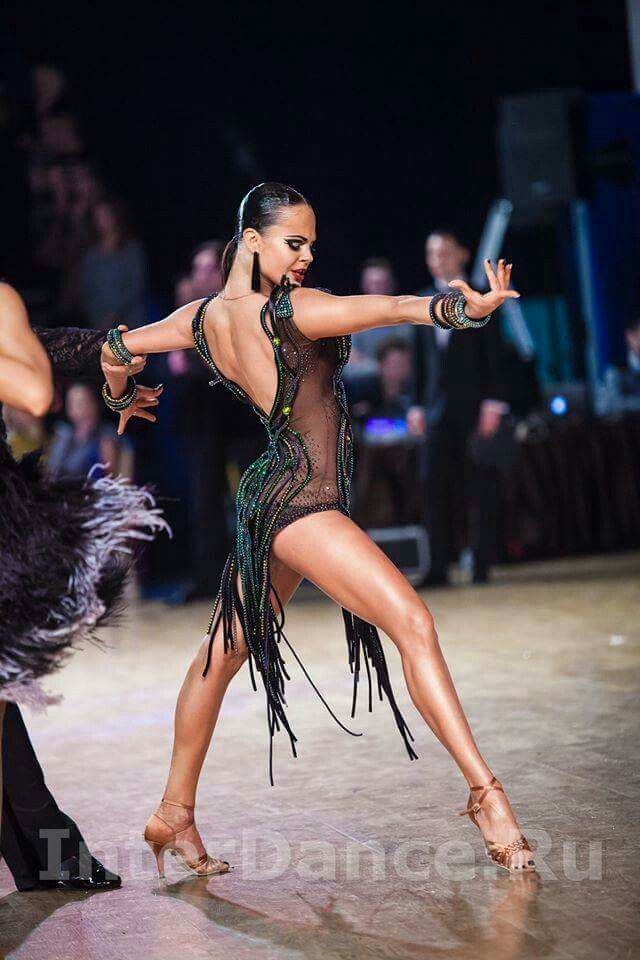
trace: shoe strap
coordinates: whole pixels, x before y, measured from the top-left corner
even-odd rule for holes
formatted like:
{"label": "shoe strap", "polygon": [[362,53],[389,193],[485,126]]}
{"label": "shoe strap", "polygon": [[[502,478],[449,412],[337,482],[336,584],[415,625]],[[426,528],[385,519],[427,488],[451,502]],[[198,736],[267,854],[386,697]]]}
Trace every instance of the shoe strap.
{"label": "shoe strap", "polygon": [[191,870],[197,871],[198,868],[202,866],[210,859],[206,852],[200,856],[196,862],[189,861],[185,859],[184,862]]}
{"label": "shoe strap", "polygon": [[483,792],[478,799],[469,807],[458,813],[459,816],[478,812],[481,808],[482,803],[488,792],[492,789],[502,790],[504,792],[503,787],[497,783],[497,779],[494,774],[489,784],[473,786],[468,787],[471,790],[483,790]]}
{"label": "shoe strap", "polygon": [[156,812],[152,815],[163,823],[175,834],[175,830],[174,826],[167,821],[164,817]]}
{"label": "shoe strap", "polygon": [[193,811],[194,809],[193,805],[188,805],[182,802],[169,800],[165,797],[163,797],[161,802],[164,803],[182,808]]}

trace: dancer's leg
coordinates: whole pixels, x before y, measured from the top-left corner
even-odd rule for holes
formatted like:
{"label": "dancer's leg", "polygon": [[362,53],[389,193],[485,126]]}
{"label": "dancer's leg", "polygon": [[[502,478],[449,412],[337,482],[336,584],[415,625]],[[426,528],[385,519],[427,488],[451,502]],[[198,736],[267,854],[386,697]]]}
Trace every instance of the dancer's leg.
{"label": "dancer's leg", "polygon": [[[361,528],[337,510],[312,514],[296,521],[277,533],[273,543],[273,553],[290,568],[310,580],[339,604],[385,632],[398,648],[407,685],[412,700],[426,722],[454,759],[470,785],[490,783],[492,773],[477,747],[442,653],[432,615],[413,587],[384,553]],[[505,794],[494,789],[487,796],[479,822],[484,835],[499,843],[509,843],[521,833]],[[526,851],[519,851],[512,864],[525,863],[528,855]]]}
{"label": "dancer's leg", "polygon": [[[203,642],[189,668],[178,698],[175,716],[174,743],[171,764],[165,794],[168,798],[190,805],[194,805],[198,780],[227,687],[249,655],[239,622],[236,616],[238,643],[237,652],[230,649],[225,653],[220,624],[213,644],[211,663],[206,677],[202,676],[208,648],[208,641]],[[301,576],[291,570],[281,561],[274,558],[271,565],[271,580],[284,606],[294,593],[301,580]]]}
{"label": "dancer's leg", "polygon": [[59,870],[61,863],[72,858],[83,858],[87,846],[76,823],[60,809],[46,783],[43,771],[32,744],[18,705],[11,702],[6,704],[2,742],[2,765],[4,772],[2,799],[3,822],[0,826],[0,845],[8,867],[19,890],[35,889],[42,885],[41,870],[50,876]]}

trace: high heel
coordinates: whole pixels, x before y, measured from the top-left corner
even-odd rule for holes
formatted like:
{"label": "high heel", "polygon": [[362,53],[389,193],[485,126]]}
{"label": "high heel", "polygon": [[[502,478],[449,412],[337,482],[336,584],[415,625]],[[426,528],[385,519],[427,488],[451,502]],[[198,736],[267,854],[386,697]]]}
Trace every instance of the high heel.
{"label": "high heel", "polygon": [[[535,862],[532,857],[525,865],[512,867],[513,856],[520,850],[527,850],[532,853],[531,849],[525,836],[521,834],[519,838],[506,845],[485,839],[485,853],[489,859],[510,872],[532,872],[536,870]],[[473,823],[480,829],[476,815],[481,808],[486,796],[491,789],[505,791],[494,775],[488,785],[470,786],[469,799],[472,803],[465,810],[458,812],[456,816],[469,815]],[[472,794],[474,790],[483,790],[478,800],[474,802]]]}
{"label": "high heel", "polygon": [[159,880],[165,880],[164,865],[165,846],[162,843],[149,840],[146,835],[146,829],[145,832],[145,840],[151,848],[155,858]]}
{"label": "high heel", "polygon": [[183,868],[200,876],[207,876],[229,872],[229,862],[218,858],[212,858],[205,852],[195,861],[189,861],[180,848],[186,843],[178,838],[194,825],[193,806],[163,798],[162,803],[183,808],[190,812],[190,821],[178,830],[157,812],[150,817],[145,827],[144,838],[152,850],[156,861],[159,880],[165,880],[164,863],[164,855],[168,851],[177,858]]}

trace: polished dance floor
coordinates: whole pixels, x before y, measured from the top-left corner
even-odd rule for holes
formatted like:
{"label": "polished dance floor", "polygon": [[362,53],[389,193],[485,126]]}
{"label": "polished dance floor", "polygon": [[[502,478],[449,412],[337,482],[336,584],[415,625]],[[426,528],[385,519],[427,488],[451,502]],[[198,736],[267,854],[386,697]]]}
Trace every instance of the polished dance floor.
{"label": "polished dance floor", "polygon": [[638,688],[640,676],[640,554],[627,554],[500,569],[489,587],[460,586],[428,595],[447,661],[481,750],[506,787],[541,873],[511,877],[485,858],[480,834],[468,818],[454,816],[467,804],[466,782],[418,715],[404,688],[398,653],[386,640],[393,683],[421,759],[410,763],[386,701],[367,713],[367,686],[363,677],[356,719],[349,719],[351,687],[340,611],[310,588],[304,588],[288,610],[288,637],[340,719],[364,735],[354,738],[337,727],[288,653],[290,718],[299,740],[299,758],[292,758],[287,734],[275,735],[275,788],[268,784],[264,696],[253,691],[246,666],[230,687],[201,781],[198,823],[211,853],[231,861],[232,873],[191,880],[168,865],[166,886],[160,888],[141,831],[163,790],[176,693],[208,618],[208,605],[170,608],[158,603],[135,606],[123,630],[109,635],[110,652],[88,647],[48,686],[65,694],[63,705],[26,718],[58,803],[77,820],[95,854],[124,877],[121,890],[104,894],[15,893],[6,867],[0,866],[0,955],[23,960],[136,960],[292,958],[607,958],[640,956],[640,741],[638,737]]}

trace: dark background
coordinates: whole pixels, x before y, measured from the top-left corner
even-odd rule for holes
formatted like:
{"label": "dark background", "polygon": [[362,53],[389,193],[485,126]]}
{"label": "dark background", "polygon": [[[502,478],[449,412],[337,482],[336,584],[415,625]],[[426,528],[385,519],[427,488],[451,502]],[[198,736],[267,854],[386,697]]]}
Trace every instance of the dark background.
{"label": "dark background", "polygon": [[[490,4],[423,4],[420,12],[398,5],[330,13],[308,5],[291,4],[268,10],[264,4],[236,4],[199,10],[162,3],[127,8],[104,4],[77,10],[64,5],[8,4],[3,22],[0,51],[11,86],[26,101],[29,94],[29,64],[39,61],[61,66],[69,78],[72,101],[91,155],[99,158],[106,184],[125,197],[150,257],[156,294],[168,299],[173,278],[195,243],[212,236],[229,237],[239,200],[251,185],[264,179],[289,180],[308,197],[318,212],[318,249],[314,281],[343,294],[356,289],[360,262],[369,255],[389,255],[407,292],[425,283],[422,249],[426,229],[442,224],[452,225],[472,244],[477,240],[487,207],[500,191],[495,144],[497,99],[502,95],[558,87],[576,87],[590,93],[631,89],[624,2],[569,2],[499,3]],[[514,276],[520,288],[530,292],[543,282],[536,258],[526,256],[526,237],[520,237],[518,250],[505,252],[516,261]]]}

